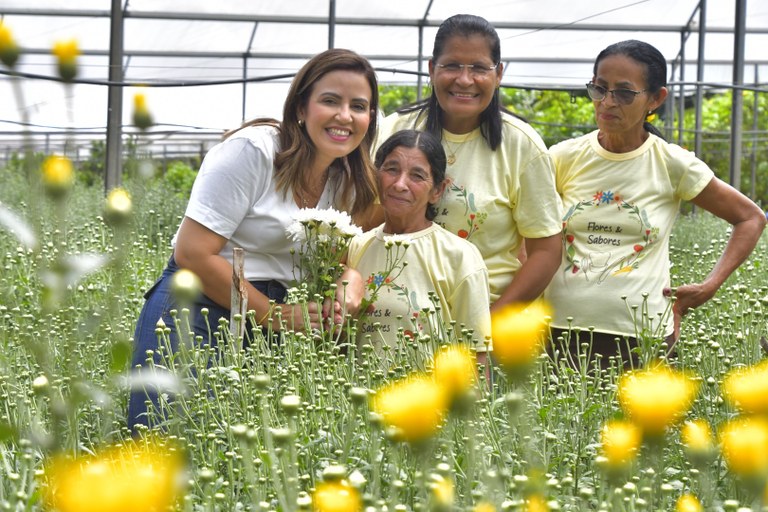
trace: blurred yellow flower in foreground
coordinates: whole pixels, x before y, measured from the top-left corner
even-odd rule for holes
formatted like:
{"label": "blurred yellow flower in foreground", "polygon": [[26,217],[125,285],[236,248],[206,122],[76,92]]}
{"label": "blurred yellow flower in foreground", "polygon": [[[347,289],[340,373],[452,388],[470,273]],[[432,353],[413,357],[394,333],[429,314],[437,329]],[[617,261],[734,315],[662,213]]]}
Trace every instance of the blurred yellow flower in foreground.
{"label": "blurred yellow flower in foreground", "polygon": [[496,508],[492,503],[485,501],[483,501],[479,503],[474,507],[473,512],[496,512]]}
{"label": "blurred yellow flower in foreground", "polygon": [[703,507],[699,501],[696,497],[690,494],[682,494],[676,503],[675,512],[703,512]]}
{"label": "blurred yellow flower in foreground", "polygon": [[730,371],[723,381],[724,395],[725,399],[733,406],[746,413],[753,414],[768,414],[768,359],[760,363],[748,368],[741,368]]}
{"label": "blurred yellow flower in foreground", "polygon": [[130,195],[123,187],[116,187],[109,192],[106,199],[104,214],[107,221],[114,225],[121,224],[130,219],[132,212],[132,203]]}
{"label": "blurred yellow flower in foreground", "polygon": [[450,397],[455,397],[467,392],[477,382],[477,376],[476,357],[473,351],[469,347],[462,345],[452,345],[442,349],[435,355],[434,362],[434,369],[433,374],[436,381]]}
{"label": "blurred yellow flower in foreground", "polygon": [[14,39],[11,31],[6,24],[0,21],[0,62],[1,62],[10,68],[13,68],[19,56],[19,49],[17,44]]}
{"label": "blurred yellow flower in foreground", "polygon": [[197,274],[187,269],[181,269],[174,273],[171,282],[171,291],[174,299],[182,305],[188,305],[196,301],[202,292],[203,288],[202,282]]}
{"label": "blurred yellow flower in foreground", "polygon": [[618,396],[621,407],[631,420],[642,429],[644,435],[655,436],[662,435],[669,426],[681,420],[691,406],[698,389],[697,384],[686,374],[676,371],[665,365],[659,364],[646,369],[630,372],[623,375],[618,385]]}
{"label": "blurred yellow flower in foreground", "polygon": [[163,511],[173,504],[182,491],[181,485],[184,480],[184,469],[181,456],[178,452],[157,442],[149,441],[129,441],[122,445],[111,447],[98,454],[74,459],[63,457],[55,458],[46,470],[48,484],[45,490],[47,503],[59,512],[114,512]]}
{"label": "blurred yellow flower in foreground", "polygon": [[134,100],[133,121],[134,125],[140,129],[144,130],[152,126],[153,120],[150,112],[147,106],[146,97],[143,93],[136,93],[134,96]]}
{"label": "blurred yellow flower in foreground", "polygon": [[438,476],[437,480],[429,483],[432,494],[433,500],[431,508],[432,512],[451,511],[454,507],[454,501],[455,495],[454,486],[452,481],[441,476]]}
{"label": "blurred yellow flower in foreground", "polygon": [[703,419],[692,420],[684,423],[681,429],[681,441],[685,451],[689,458],[692,462],[701,464],[708,463],[710,458],[715,452],[715,446],[713,434],[709,424]]}
{"label": "blurred yellow flower in foreground", "polygon": [[317,512],[356,512],[362,509],[362,503],[358,491],[343,480],[339,481],[323,482],[318,484],[312,498],[313,509]]}
{"label": "blurred yellow flower in foreground", "polygon": [[551,314],[548,304],[538,301],[529,305],[515,304],[506,306],[492,315],[493,358],[500,364],[505,371],[515,373],[525,369],[542,353],[547,334],[546,330]]}
{"label": "blurred yellow flower in foreground", "polygon": [[730,421],[722,427],[719,434],[722,453],[728,467],[733,473],[745,477],[763,477],[768,476],[768,421],[760,417],[742,417]]}
{"label": "blurred yellow flower in foreground", "polygon": [[642,440],[642,432],[635,424],[627,421],[616,420],[607,422],[603,427],[601,431],[601,435],[602,453],[606,460],[608,466],[612,468],[622,468],[627,466],[636,458],[637,452]]}
{"label": "blurred yellow flower in foreground", "polygon": [[71,160],[66,157],[58,155],[51,155],[44,160],[42,166],[42,179],[46,192],[53,197],[59,197],[67,193],[73,186],[75,178],[74,168]]}
{"label": "blurred yellow flower in foreground", "polygon": [[439,429],[447,412],[447,395],[440,385],[430,376],[415,374],[379,389],[373,398],[372,409],[381,416],[385,425],[395,429],[394,438],[399,441],[416,442],[429,438]]}
{"label": "blurred yellow flower in foreground", "polygon": [[543,496],[537,494],[531,496],[527,498],[525,506],[525,512],[548,512],[550,509],[548,504],[546,500]]}
{"label": "blurred yellow flower in foreground", "polygon": [[66,81],[73,80],[77,73],[77,58],[80,53],[78,42],[74,39],[57,41],[52,48],[52,54],[57,57],[58,65],[58,70],[60,77]]}

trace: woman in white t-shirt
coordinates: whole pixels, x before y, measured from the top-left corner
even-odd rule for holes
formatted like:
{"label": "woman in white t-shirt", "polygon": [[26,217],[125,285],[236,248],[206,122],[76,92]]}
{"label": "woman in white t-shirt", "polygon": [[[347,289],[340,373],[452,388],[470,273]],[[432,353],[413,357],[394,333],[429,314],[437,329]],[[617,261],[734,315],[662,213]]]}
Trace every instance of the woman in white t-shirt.
{"label": "woman in white t-shirt", "polygon": [[[374,169],[370,159],[371,145],[376,132],[378,99],[377,82],[374,70],[366,59],[349,50],[333,49],[317,54],[301,68],[293,80],[284,107],[282,121],[259,119],[225,135],[225,140],[210,150],[206,156],[193,186],[186,212],[175,237],[173,254],[162,276],[147,294],[134,336],[133,369],[147,364],[147,351],[153,350],[155,363],[159,363],[156,325],[160,319],[172,328],[171,341],[174,348],[178,342],[169,311],[178,307],[170,288],[171,278],[179,268],[189,269],[201,279],[203,295],[191,308],[192,331],[206,343],[216,343],[209,330],[217,331],[219,318],[229,319],[234,247],[244,248],[248,311],[253,310],[260,326],[281,329],[277,317],[271,314],[270,300],[283,303],[287,288],[293,279],[293,251],[298,250],[297,243],[285,235],[294,214],[303,208],[331,208],[348,212],[359,224],[376,198]],[[339,301],[319,308],[315,303],[307,305],[310,328],[315,328],[331,316],[340,322],[343,300],[347,311],[354,314],[363,296],[363,284],[353,271],[344,276],[352,282],[345,290],[339,290]],[[129,425],[146,424],[146,399],[156,401],[156,394],[139,390],[131,394],[128,415]],[[306,325],[302,307],[282,304],[282,320],[298,330]],[[207,318],[200,314],[204,308],[208,310]]]}
{"label": "woman in white t-shirt", "polygon": [[[644,42],[632,40],[612,44],[598,55],[587,91],[594,103],[597,131],[557,144],[550,149],[556,172],[556,186],[563,202],[563,261],[544,295],[554,308],[553,337],[565,340],[565,353],[575,356],[586,342],[592,355],[601,354],[604,367],[610,356],[620,355],[626,365],[640,362],[638,345],[648,346],[647,361],[663,339],[671,347],[678,338],[681,319],[688,312],[709,300],[733,271],[749,256],[767,223],[760,208],[740,192],[714,176],[708,166],[689,151],[665,141],[646,118],[661,106],[667,97],[665,57],[655,48]],[[703,282],[677,285],[671,307],[669,237],[683,199],[733,224],[732,234],[722,256]]]}

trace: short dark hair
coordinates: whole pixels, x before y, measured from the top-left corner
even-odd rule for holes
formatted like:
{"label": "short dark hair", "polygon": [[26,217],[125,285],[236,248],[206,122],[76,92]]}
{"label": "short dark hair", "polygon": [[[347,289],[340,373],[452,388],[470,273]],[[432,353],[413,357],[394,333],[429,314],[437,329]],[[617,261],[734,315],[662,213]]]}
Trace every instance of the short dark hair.
{"label": "short dark hair", "polygon": [[[430,133],[409,129],[395,132],[380,146],[376,153],[374,163],[376,168],[380,169],[388,155],[398,147],[415,148],[421,151],[429,163],[434,187],[438,186],[445,180],[447,163],[445,152],[439,139]],[[425,215],[428,220],[433,220],[437,214],[437,209],[435,205],[429,203]]]}

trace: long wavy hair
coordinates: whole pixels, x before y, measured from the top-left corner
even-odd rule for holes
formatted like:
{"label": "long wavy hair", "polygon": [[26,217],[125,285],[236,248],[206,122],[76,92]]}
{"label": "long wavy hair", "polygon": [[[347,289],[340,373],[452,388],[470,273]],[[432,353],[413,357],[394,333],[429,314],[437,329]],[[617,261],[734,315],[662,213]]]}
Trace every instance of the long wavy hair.
{"label": "long wavy hair", "polygon": [[[644,67],[644,75],[647,91],[653,94],[658,93],[660,89],[667,86],[667,63],[662,53],[649,43],[637,40],[624,40],[610,45],[600,52],[595,61],[593,69],[593,76],[596,76],[599,63],[606,57],[617,55],[626,56]],[[645,130],[659,137],[664,138],[661,132],[649,122],[645,121],[643,125]]]}
{"label": "long wavy hair", "polygon": [[377,115],[379,100],[376,74],[368,60],[348,49],[329,49],[313,57],[298,72],[291,83],[283,109],[282,122],[267,118],[261,118],[250,121],[237,129],[226,133],[225,138],[247,126],[268,125],[278,128],[280,148],[274,160],[276,189],[286,197],[289,191],[305,188],[307,173],[316,153],[316,148],[304,127],[299,124],[299,112],[307,107],[314,85],[328,73],[336,71],[351,71],[364,75],[371,89],[370,123],[361,144],[347,156],[336,159],[331,166],[335,171],[329,178],[338,182],[334,204],[337,208],[346,210],[351,202],[350,214],[355,215],[366,211],[377,197],[376,190],[375,170],[370,155],[371,148],[377,129]]}
{"label": "long wavy hair", "polygon": [[[481,17],[468,14],[458,14],[448,18],[441,23],[435,38],[431,60],[435,63],[443,53],[448,40],[457,36],[468,38],[475,35],[479,35],[485,38],[489,46],[491,60],[497,65],[501,59],[500,39],[496,30],[488,21]],[[501,105],[498,87],[494,93],[490,103],[480,116],[480,123],[481,133],[493,151],[501,144],[502,131],[501,113],[506,111]],[[400,113],[420,111],[419,119],[426,115],[425,130],[441,139],[445,113],[438,101],[434,87],[428,99],[401,109]]]}

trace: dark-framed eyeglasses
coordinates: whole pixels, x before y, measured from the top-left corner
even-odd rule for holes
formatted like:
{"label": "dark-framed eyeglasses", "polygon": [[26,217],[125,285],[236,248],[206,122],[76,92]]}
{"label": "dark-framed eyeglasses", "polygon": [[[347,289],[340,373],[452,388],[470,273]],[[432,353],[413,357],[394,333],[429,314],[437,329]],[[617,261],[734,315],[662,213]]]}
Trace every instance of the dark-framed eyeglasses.
{"label": "dark-framed eyeglasses", "polygon": [[647,91],[647,89],[637,91],[625,88],[619,88],[611,90],[591,82],[586,84],[587,91],[590,98],[595,101],[603,101],[609,92],[617,104],[624,105],[629,105],[633,103],[637,95]]}
{"label": "dark-framed eyeglasses", "polygon": [[498,63],[492,66],[487,66],[476,64],[467,64],[453,63],[441,64],[439,63],[435,66],[447,75],[459,76],[466,68],[472,77],[486,77],[492,74],[498,67]]}

